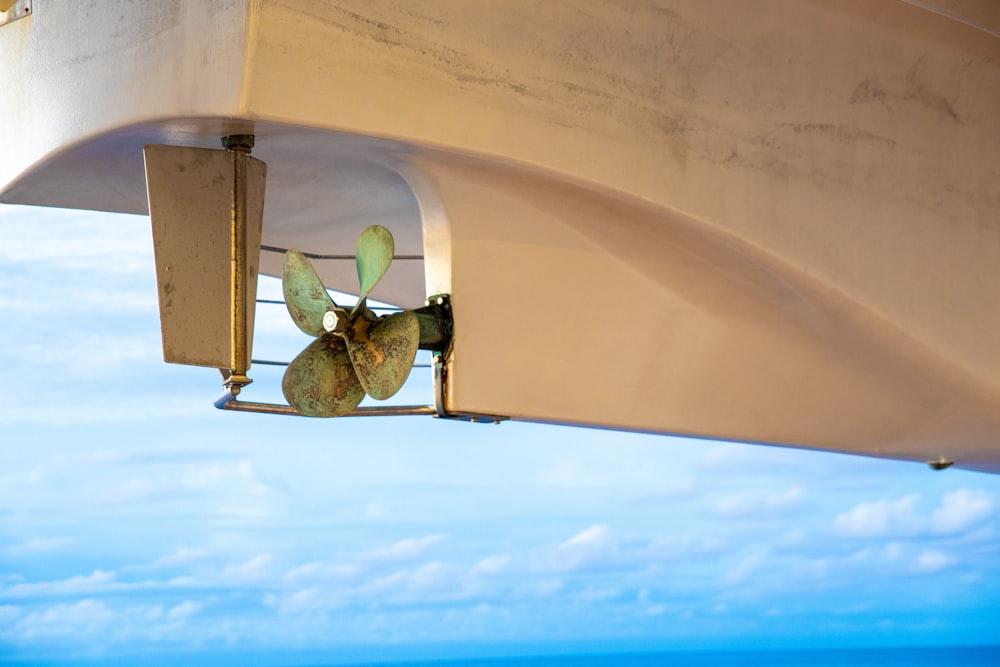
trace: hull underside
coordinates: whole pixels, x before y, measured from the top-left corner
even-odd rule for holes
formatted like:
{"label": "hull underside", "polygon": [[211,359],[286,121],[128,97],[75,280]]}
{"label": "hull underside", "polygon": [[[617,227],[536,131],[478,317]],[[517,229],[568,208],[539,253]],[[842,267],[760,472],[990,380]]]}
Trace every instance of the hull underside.
{"label": "hull underside", "polygon": [[[448,363],[447,405],[456,412],[827,449],[1000,471],[1000,74],[999,16],[990,3],[773,0],[761,4],[658,2],[634,7],[602,2],[504,3],[486,9],[461,2],[308,2],[126,3],[37,3],[31,16],[0,26],[0,60],[21,65],[0,71],[0,146],[0,199],[9,203],[147,213],[143,147],[150,144],[215,148],[226,134],[254,134],[253,156],[267,164],[260,272],[280,275],[281,249],[295,247],[317,255],[349,255],[359,231],[372,223],[392,229],[400,256],[374,296],[410,308],[432,294],[450,294],[456,332]],[[316,264],[327,287],[350,292],[356,283],[353,261],[330,259]]]}

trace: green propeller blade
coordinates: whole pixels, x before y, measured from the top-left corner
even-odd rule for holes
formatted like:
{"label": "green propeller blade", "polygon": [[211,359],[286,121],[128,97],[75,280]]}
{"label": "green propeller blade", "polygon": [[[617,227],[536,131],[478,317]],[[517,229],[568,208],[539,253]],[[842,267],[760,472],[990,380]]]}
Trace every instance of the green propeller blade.
{"label": "green propeller blade", "polygon": [[320,336],[326,333],[323,323],[324,314],[337,308],[308,259],[299,250],[289,249],[285,256],[282,273],[282,285],[287,308],[295,324],[304,332],[313,336]]}
{"label": "green propeller blade", "polygon": [[420,330],[418,318],[413,312],[405,311],[386,316],[371,323],[360,316],[355,324],[347,330],[347,349],[359,380],[366,393],[376,399],[383,400],[395,394],[405,382],[411,370],[420,339]]}
{"label": "green propeller blade", "polygon": [[287,402],[304,415],[316,417],[333,417],[347,414],[360,404],[365,394],[352,365],[344,340],[332,334],[325,334],[315,340],[293,360],[286,370],[282,382],[282,389]]}
{"label": "green propeller blade", "polygon": [[387,271],[394,255],[394,240],[390,231],[385,227],[378,225],[372,225],[365,229],[359,237],[356,250],[356,262],[360,288],[359,300],[351,315],[358,313],[364,306],[364,301]]}

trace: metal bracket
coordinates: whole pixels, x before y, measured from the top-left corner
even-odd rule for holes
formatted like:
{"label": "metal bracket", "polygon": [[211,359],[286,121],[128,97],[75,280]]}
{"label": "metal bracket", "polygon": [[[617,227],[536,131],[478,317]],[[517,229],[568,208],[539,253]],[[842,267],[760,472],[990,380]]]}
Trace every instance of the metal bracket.
{"label": "metal bracket", "polygon": [[445,353],[435,352],[433,356],[432,366],[433,370],[435,399],[435,416],[439,418],[476,423],[487,423],[498,424],[503,421],[508,421],[509,417],[489,414],[456,412],[448,410],[446,406],[447,382],[447,365],[445,361]]}
{"label": "metal bracket", "polygon": [[[350,417],[395,416],[432,416],[440,418],[478,423],[490,423],[497,424],[508,419],[504,416],[453,412],[446,409],[445,404],[447,370],[445,358],[452,341],[451,310],[449,295],[436,295],[429,298],[426,306],[416,310],[421,326],[421,348],[433,351],[433,376],[435,405],[422,406],[418,405],[356,408],[345,416]],[[292,416],[305,416],[290,405],[244,401],[237,398],[246,384],[232,382],[231,371],[220,369],[226,390],[214,403],[216,408],[224,410]]]}
{"label": "metal bracket", "polygon": [[[223,410],[291,416],[305,416],[290,405],[242,401],[238,400],[237,396],[241,391],[241,387],[234,385],[227,385],[227,389],[219,398],[214,401],[214,407]],[[435,406],[392,406],[376,407],[356,408],[344,417],[436,415]]]}
{"label": "metal bracket", "polygon": [[0,25],[7,24],[30,15],[32,11],[32,0],[0,0]]}

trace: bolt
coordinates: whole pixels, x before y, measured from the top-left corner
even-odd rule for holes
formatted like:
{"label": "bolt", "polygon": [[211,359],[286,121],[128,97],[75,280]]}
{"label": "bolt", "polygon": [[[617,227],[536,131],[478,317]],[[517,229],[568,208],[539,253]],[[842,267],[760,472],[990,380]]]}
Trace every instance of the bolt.
{"label": "bolt", "polygon": [[254,145],[254,135],[250,134],[241,134],[237,135],[230,135],[222,138],[222,146],[228,150],[239,151],[249,153]]}
{"label": "bolt", "polygon": [[348,318],[346,312],[336,310],[326,311],[323,317],[322,323],[325,330],[332,333],[341,334],[346,330]]}

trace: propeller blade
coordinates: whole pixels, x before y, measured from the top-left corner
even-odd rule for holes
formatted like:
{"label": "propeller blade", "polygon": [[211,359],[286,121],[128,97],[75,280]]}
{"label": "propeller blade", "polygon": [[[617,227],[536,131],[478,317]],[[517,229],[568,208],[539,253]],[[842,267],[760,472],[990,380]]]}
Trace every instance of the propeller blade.
{"label": "propeller blade", "polygon": [[367,297],[384,275],[388,269],[393,257],[395,248],[393,236],[387,228],[379,225],[372,225],[365,229],[359,237],[356,250],[356,262],[360,288],[359,301],[351,314],[356,314],[361,307]]}
{"label": "propeller blade", "polygon": [[345,415],[358,406],[364,397],[364,391],[354,370],[343,339],[331,334],[324,334],[315,340],[293,360],[287,368],[282,381],[282,391],[288,403],[304,415],[316,417],[331,417]]}
{"label": "propeller blade", "polygon": [[360,316],[347,332],[347,348],[357,376],[366,393],[375,398],[381,400],[391,397],[402,387],[410,372],[420,340],[420,330],[418,318],[413,312],[405,311],[387,316],[371,322]]}
{"label": "propeller blade", "polygon": [[329,295],[308,259],[299,250],[289,249],[285,256],[282,273],[282,286],[287,309],[293,320],[303,332],[317,337],[326,333],[323,323],[324,314],[337,307]]}

